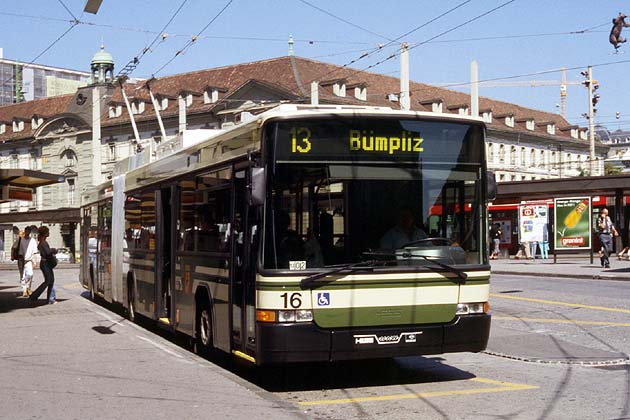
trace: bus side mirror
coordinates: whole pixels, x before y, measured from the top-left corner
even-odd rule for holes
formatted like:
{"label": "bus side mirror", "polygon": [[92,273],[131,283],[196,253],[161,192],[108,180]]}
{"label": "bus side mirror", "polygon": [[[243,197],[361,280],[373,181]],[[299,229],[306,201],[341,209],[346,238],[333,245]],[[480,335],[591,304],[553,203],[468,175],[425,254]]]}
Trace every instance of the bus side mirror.
{"label": "bus side mirror", "polygon": [[251,169],[250,197],[250,205],[257,206],[263,205],[265,200],[265,183],[266,179],[265,174],[265,169],[263,168],[255,167]]}
{"label": "bus side mirror", "polygon": [[496,199],[497,195],[497,188],[498,190],[495,173],[492,171],[487,171],[487,199],[488,201],[492,201]]}

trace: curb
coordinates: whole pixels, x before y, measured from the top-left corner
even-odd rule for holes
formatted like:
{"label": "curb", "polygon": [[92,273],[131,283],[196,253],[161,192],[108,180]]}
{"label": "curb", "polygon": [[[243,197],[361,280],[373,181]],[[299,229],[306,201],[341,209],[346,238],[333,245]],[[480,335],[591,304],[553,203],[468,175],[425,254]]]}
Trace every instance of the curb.
{"label": "curb", "polygon": [[527,272],[510,271],[499,270],[491,270],[491,274],[509,275],[513,275],[532,276],[538,277],[542,276],[547,277],[554,277],[565,278],[578,279],[601,280],[628,281],[630,281],[630,277],[626,277],[615,274],[605,274],[583,275],[556,273]]}

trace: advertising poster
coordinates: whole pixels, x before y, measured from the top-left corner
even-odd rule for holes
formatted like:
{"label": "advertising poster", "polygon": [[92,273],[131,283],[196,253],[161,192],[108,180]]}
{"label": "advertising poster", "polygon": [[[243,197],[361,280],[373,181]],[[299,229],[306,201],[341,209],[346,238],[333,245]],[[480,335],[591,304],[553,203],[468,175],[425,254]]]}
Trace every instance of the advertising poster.
{"label": "advertising poster", "polygon": [[555,211],[555,230],[554,234],[555,242],[555,247],[557,250],[578,249],[591,249],[591,206],[590,197],[583,197],[581,198],[570,198],[554,199]]}
{"label": "advertising poster", "polygon": [[543,241],[543,232],[548,222],[548,207],[547,203],[533,203],[529,204],[519,204],[519,237],[521,242],[539,242]]}
{"label": "advertising poster", "polygon": [[509,247],[512,242],[512,220],[508,218],[495,218],[492,223],[499,223],[502,234],[500,240],[500,245],[502,246]]}

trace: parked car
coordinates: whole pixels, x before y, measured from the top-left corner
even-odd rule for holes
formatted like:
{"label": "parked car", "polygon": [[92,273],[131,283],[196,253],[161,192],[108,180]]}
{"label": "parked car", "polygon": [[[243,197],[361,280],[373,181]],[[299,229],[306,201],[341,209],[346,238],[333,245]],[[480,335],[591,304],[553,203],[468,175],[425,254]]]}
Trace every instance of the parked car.
{"label": "parked car", "polygon": [[59,263],[70,263],[71,261],[71,256],[70,252],[68,248],[59,248],[58,247],[56,256]]}

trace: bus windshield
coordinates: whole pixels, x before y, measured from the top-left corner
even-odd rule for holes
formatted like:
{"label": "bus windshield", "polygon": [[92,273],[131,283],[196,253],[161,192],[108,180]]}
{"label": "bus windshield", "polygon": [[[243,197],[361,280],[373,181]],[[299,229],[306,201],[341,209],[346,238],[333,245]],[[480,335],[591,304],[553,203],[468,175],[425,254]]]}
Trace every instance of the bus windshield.
{"label": "bus windshield", "polygon": [[482,126],[457,122],[368,118],[287,121],[271,124],[266,134],[273,153],[268,153],[270,172],[263,259],[265,269],[308,270],[380,258],[392,267],[427,266],[427,257],[450,265],[485,264],[484,196],[485,191],[484,134]]}

